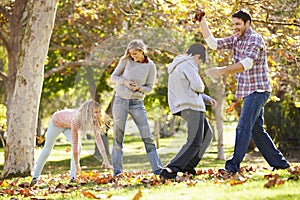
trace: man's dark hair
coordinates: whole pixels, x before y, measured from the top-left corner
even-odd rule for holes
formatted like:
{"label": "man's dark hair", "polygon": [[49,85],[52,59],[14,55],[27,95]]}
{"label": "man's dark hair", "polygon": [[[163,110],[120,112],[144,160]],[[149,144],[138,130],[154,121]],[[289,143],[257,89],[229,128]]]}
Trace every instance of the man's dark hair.
{"label": "man's dark hair", "polygon": [[251,18],[250,14],[242,10],[235,12],[232,16],[232,17],[242,19],[244,22],[245,24],[249,19],[251,25]]}

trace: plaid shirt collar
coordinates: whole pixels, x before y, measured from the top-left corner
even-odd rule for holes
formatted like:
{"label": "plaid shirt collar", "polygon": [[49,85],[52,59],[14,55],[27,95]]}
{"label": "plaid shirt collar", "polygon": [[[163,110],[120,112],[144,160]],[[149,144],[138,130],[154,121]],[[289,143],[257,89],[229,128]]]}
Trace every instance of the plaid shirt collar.
{"label": "plaid shirt collar", "polygon": [[243,36],[242,34],[242,36],[238,38],[237,36],[237,39],[239,41],[244,40],[250,36],[253,32],[252,28],[250,26],[249,28],[244,34]]}

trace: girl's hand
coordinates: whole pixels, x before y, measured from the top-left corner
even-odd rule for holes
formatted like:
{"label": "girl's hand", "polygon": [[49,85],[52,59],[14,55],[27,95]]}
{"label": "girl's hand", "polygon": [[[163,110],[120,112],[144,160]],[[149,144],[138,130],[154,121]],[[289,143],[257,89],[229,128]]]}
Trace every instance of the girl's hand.
{"label": "girl's hand", "polygon": [[111,163],[105,163],[103,162],[101,166],[102,169],[108,169],[112,170],[114,168],[109,164]]}
{"label": "girl's hand", "polygon": [[78,174],[82,171],[81,170],[80,164],[76,164],[76,174]]}

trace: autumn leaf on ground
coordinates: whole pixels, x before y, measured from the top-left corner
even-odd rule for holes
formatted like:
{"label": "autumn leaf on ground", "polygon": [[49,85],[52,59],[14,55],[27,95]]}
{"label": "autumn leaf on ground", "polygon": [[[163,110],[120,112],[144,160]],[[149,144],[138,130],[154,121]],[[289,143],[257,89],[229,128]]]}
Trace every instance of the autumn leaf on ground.
{"label": "autumn leaf on ground", "polygon": [[298,180],[300,177],[300,166],[292,166],[294,167],[290,167],[288,170],[289,174],[290,172],[290,178],[289,176],[288,180]]}
{"label": "autumn leaf on ground", "polygon": [[37,140],[38,145],[39,144],[42,144],[44,142],[45,138],[41,136],[36,136]]}
{"label": "autumn leaf on ground", "polygon": [[97,197],[95,195],[88,191],[82,190],[81,193],[84,197],[88,198],[92,198],[97,199]]}
{"label": "autumn leaf on ground", "polygon": [[17,183],[19,179],[17,178],[13,180],[10,184],[10,186],[15,186]]}
{"label": "autumn leaf on ground", "polygon": [[231,186],[238,185],[245,183],[247,179],[241,180],[230,179],[230,184]]}
{"label": "autumn leaf on ground", "polygon": [[139,200],[142,196],[142,192],[140,188],[139,188],[137,192],[133,198],[133,200]]}
{"label": "autumn leaf on ground", "polygon": [[68,146],[65,150],[67,153],[71,151],[71,148],[69,147]]}
{"label": "autumn leaf on ground", "polygon": [[275,186],[284,184],[284,180],[279,178],[279,175],[277,174],[273,175],[266,175],[265,178],[269,179],[268,182],[263,186],[267,188],[275,187]]}
{"label": "autumn leaf on ground", "polygon": [[25,197],[34,196],[35,194],[35,192],[34,192],[28,188],[23,188],[25,189],[20,189],[20,191],[19,191],[22,196]]}

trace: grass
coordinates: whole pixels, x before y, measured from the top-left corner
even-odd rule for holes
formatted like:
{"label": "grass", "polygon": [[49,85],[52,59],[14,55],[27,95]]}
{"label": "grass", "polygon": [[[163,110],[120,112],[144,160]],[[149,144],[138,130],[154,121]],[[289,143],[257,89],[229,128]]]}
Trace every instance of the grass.
{"label": "grass", "polygon": [[[133,199],[140,189],[142,195],[141,199],[174,199],[212,199],[216,200],[221,199],[278,199],[300,199],[299,180],[287,180],[292,175],[286,170],[279,170],[273,173],[266,162],[259,153],[248,153],[242,163],[241,167],[252,166],[257,167],[257,170],[246,173],[248,178],[246,182],[232,186],[230,181],[219,180],[216,176],[212,176],[206,173],[196,176],[191,180],[179,182],[169,182],[166,184],[142,184],[140,180],[136,180],[136,176],[129,176],[117,184],[104,184],[86,183],[71,192],[50,193],[51,186],[50,181],[53,177],[57,181],[67,185],[69,180],[66,173],[69,169],[71,153],[65,151],[71,146],[63,140],[55,146],[45,166],[41,176],[44,182],[38,186],[42,190],[33,197],[39,199],[83,199],[82,190],[91,192],[101,199]],[[129,172],[150,171],[150,166],[141,139],[136,133],[125,135],[124,148],[124,170]],[[167,164],[185,142],[186,135],[182,133],[170,138],[161,138],[159,141],[159,147],[158,151],[163,165]],[[90,173],[94,170],[100,170],[101,162],[101,158],[93,157],[94,141],[85,141],[83,145],[83,150],[81,156],[81,164],[83,172]],[[225,160],[216,160],[217,154],[217,143],[213,142],[200,162],[198,168],[206,170],[216,170],[224,166]],[[225,157],[228,158],[233,151],[234,139],[234,125],[227,125],[224,130],[224,141]],[[284,184],[269,188],[263,186],[268,182],[264,177],[265,175],[278,173],[281,180],[285,181]],[[31,181],[31,177],[25,177],[19,179],[18,183]],[[36,159],[40,155],[41,147],[36,150]],[[111,171],[103,171],[102,169],[101,174],[111,174]],[[13,196],[24,200],[24,196],[18,195]],[[1,160],[0,170],[2,171],[3,167],[3,160]],[[291,163],[294,165],[299,165],[299,161]],[[4,188],[2,184],[0,187],[0,194]],[[6,199],[12,196],[0,197],[0,199]],[[6,180],[9,184],[13,179]],[[44,190],[48,191],[46,197]],[[112,137],[108,140],[112,143]]]}

